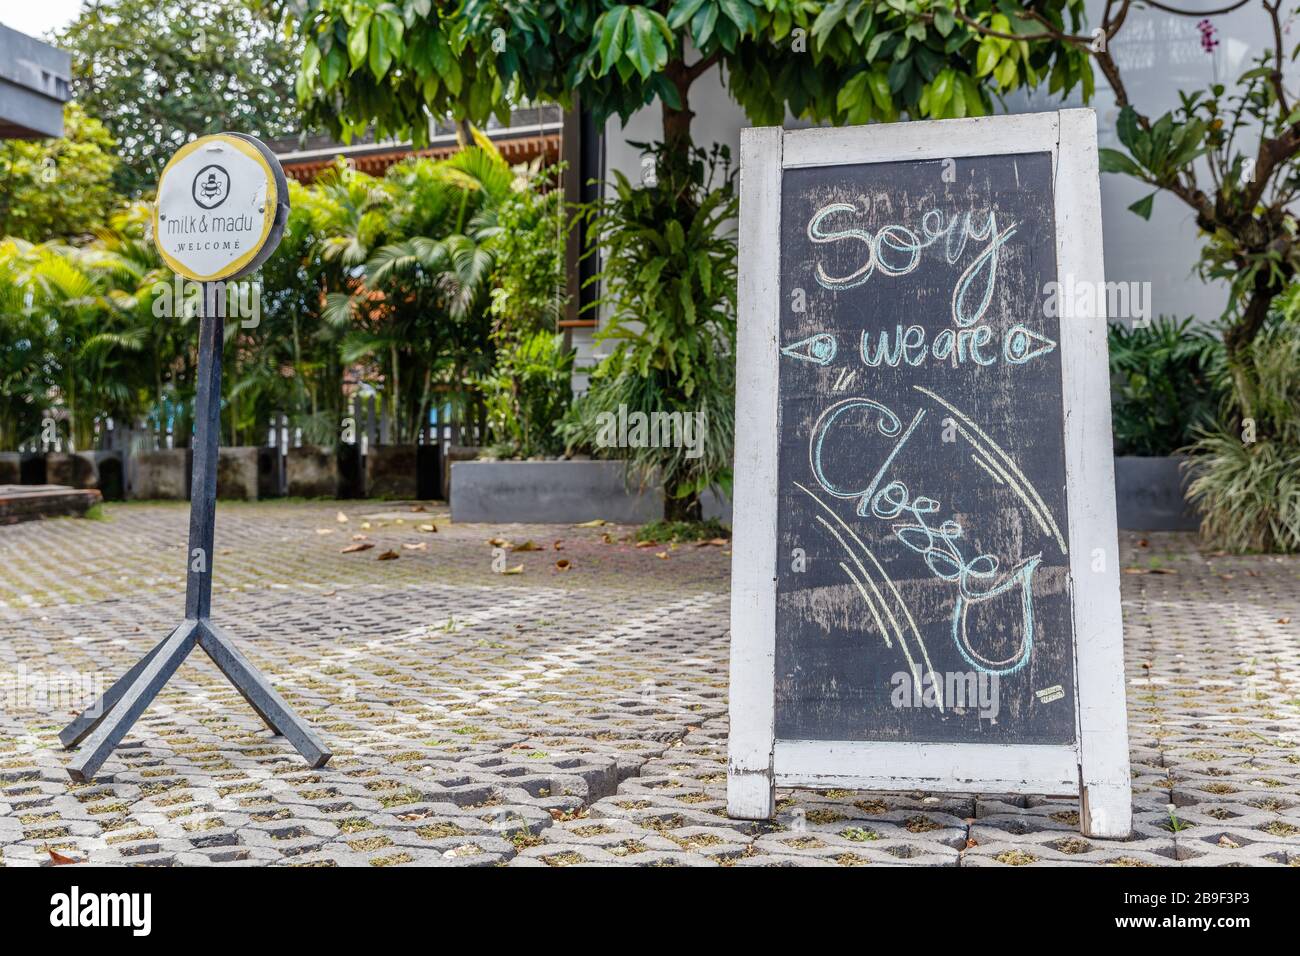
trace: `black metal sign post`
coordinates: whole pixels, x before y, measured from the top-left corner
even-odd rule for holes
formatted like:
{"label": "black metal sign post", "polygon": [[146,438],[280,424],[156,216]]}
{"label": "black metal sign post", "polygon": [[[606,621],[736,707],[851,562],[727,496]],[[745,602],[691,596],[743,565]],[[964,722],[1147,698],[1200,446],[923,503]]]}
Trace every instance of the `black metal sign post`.
{"label": "black metal sign post", "polygon": [[[312,768],[324,766],[333,756],[322,741],[210,619],[220,415],[224,282],[204,281],[200,333],[185,612],[185,620],[58,735],[65,749],[86,741],[84,748],[66,768],[74,781],[89,781],[196,645],[202,648],[274,733],[286,737]],[[283,211],[275,214],[277,229],[268,228],[260,241],[273,250],[287,213],[287,196],[281,168],[264,146],[248,137],[239,137],[255,144],[271,162],[279,188],[275,199],[283,201]],[[262,261],[264,255],[243,267],[246,273]]]}

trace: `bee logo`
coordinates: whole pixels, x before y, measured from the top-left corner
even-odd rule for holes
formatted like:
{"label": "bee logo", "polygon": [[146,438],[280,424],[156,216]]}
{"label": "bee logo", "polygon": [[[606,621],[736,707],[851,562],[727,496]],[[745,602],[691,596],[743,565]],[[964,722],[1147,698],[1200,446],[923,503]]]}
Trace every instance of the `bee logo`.
{"label": "bee logo", "polygon": [[196,204],[205,209],[212,209],[221,205],[228,196],[230,188],[230,178],[228,172],[220,165],[209,165],[202,168],[195,176],[192,186],[192,194]]}

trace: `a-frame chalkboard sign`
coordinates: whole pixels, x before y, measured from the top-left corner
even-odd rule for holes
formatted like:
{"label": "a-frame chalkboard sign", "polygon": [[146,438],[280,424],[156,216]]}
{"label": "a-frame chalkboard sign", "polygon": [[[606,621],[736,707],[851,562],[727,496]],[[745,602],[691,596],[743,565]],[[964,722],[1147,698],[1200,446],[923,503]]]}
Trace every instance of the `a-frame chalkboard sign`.
{"label": "a-frame chalkboard sign", "polygon": [[760,127],[742,132],[739,315],[728,808],[734,818],[771,817],[774,786],[1079,795],[1085,835],[1124,838],[1131,824],[1096,128],[1091,109],[1039,114],[796,131]]}

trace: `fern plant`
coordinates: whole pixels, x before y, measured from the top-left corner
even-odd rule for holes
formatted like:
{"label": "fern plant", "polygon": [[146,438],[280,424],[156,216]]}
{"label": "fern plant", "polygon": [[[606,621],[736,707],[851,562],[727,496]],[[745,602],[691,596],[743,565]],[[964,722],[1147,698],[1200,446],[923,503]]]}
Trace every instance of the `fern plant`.
{"label": "fern plant", "polygon": [[1112,386],[1112,420],[1116,455],[1161,456],[1173,454],[1194,440],[1196,428],[1214,422],[1217,400],[1211,379],[1213,366],[1221,362],[1221,344],[1211,330],[1192,327],[1193,318],[1179,320],[1162,315],[1148,326],[1131,328],[1116,324],[1109,327],[1109,345]]}
{"label": "fern plant", "polygon": [[[710,487],[730,489],[734,428],[734,352],[736,328],[736,247],[734,223],[738,208],[734,180],[725,146],[666,161],[662,147],[647,146],[656,159],[656,178],[636,185],[616,170],[613,195],[584,209],[592,241],[602,254],[601,297],[592,307],[604,308],[608,320],[596,339],[614,347],[593,372],[588,393],[576,402],[560,429],[569,448],[581,447],[628,462],[630,474],[643,484],[654,479],[663,484],[669,518],[699,519],[699,494]],[[612,446],[600,440],[603,422],[632,414],[695,416],[705,429],[700,447]]]}

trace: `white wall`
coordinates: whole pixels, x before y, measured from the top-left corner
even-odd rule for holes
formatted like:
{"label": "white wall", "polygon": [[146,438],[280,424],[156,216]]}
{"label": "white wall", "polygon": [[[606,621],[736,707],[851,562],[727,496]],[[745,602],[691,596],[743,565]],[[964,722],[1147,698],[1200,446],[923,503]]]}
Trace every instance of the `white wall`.
{"label": "white wall", "polygon": [[[1231,14],[1212,18],[1220,44],[1212,55],[1203,51],[1196,19],[1176,16],[1133,8],[1113,47],[1131,100],[1146,114],[1156,116],[1179,105],[1178,91],[1202,88],[1213,82],[1224,82],[1231,93],[1236,77],[1247,69],[1250,58],[1271,42],[1271,25],[1260,7],[1253,4]],[[1214,319],[1227,301],[1223,284],[1205,285],[1193,272],[1200,246],[1191,211],[1170,195],[1158,196],[1149,223],[1125,208],[1151,190],[1121,175],[1102,175],[1106,276],[1110,280],[1152,282],[1152,313]],[[717,68],[692,85],[691,105],[696,114],[691,131],[697,144],[728,143],[737,159],[740,129],[751,124],[722,87]],[[606,165],[635,179],[640,173],[640,156],[627,141],[647,142],[662,139],[658,106],[638,111],[625,126],[615,117],[606,126]],[[1096,94],[1090,104],[1097,112],[1101,146],[1120,147],[1113,131],[1118,113],[1109,87],[1098,73]],[[1050,97],[1043,91],[1030,96],[1018,95],[1008,99],[1007,112],[1022,112],[1084,105],[1078,90],[1070,98]],[[1099,24],[1104,4],[1099,0],[1089,0],[1089,25]],[[590,355],[589,335],[583,335],[583,350]],[[809,125],[791,120],[787,128]]]}

